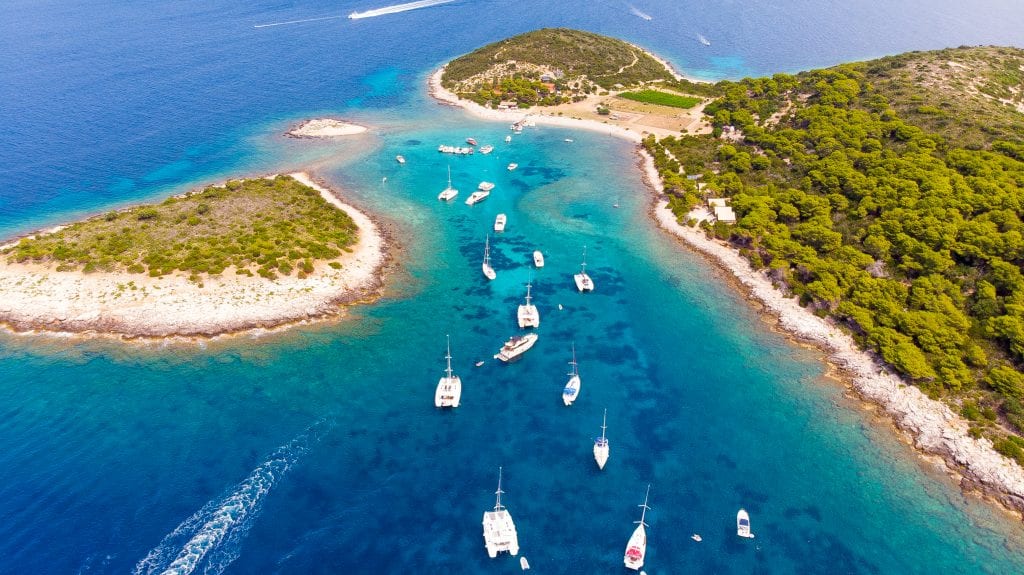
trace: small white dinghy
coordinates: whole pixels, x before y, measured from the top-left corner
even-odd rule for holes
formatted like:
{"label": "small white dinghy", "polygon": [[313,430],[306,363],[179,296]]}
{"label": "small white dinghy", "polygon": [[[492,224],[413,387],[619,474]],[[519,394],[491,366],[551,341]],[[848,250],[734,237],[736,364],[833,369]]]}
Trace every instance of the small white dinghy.
{"label": "small white dinghy", "polygon": [[545,263],[544,257],[541,251],[535,250],[533,253],[533,258],[534,264],[536,268],[543,268]]}
{"label": "small white dinghy", "polygon": [[754,538],[754,535],[751,531],[750,521],[748,513],[742,508],[737,512],[737,535],[744,538]]}
{"label": "small white dinghy", "polygon": [[525,556],[520,558],[520,563],[521,569],[525,571],[530,569],[530,565]]}

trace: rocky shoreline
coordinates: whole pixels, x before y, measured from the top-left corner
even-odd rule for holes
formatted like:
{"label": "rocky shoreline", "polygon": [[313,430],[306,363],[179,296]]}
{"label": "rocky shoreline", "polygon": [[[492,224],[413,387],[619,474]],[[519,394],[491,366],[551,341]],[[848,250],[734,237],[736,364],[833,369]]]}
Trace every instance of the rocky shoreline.
{"label": "rocky shoreline", "polygon": [[317,262],[313,273],[304,278],[285,276],[272,280],[235,274],[229,269],[219,276],[204,277],[201,285],[179,274],[156,278],[141,274],[107,272],[55,271],[45,264],[23,264],[0,262],[0,325],[16,333],[41,333],[112,337],[126,339],[206,338],[277,328],[340,316],[345,306],[371,300],[381,292],[386,264],[389,260],[389,239],[378,223],[356,208],[341,202],[331,190],[304,173],[294,173],[292,178],[319,191],[324,199],[350,215],[359,228],[359,241],[346,253],[332,262]]}

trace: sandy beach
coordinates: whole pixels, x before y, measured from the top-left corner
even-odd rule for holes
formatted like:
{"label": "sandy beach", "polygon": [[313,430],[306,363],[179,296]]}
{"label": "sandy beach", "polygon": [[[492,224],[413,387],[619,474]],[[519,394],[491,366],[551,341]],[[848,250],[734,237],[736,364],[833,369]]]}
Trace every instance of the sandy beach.
{"label": "sandy beach", "polygon": [[362,212],[344,203],[331,191],[303,172],[291,176],[320,192],[327,201],[348,213],[359,227],[359,242],[337,260],[342,268],[336,270],[325,261],[317,262],[314,272],[303,279],[288,275],[272,280],[238,275],[230,268],[220,275],[205,277],[201,286],[178,274],[155,278],[145,274],[61,272],[46,264],[22,264],[0,261],[0,322],[17,332],[31,331],[113,335],[125,337],[207,337],[259,328],[270,328],[298,322],[335,316],[342,313],[344,304],[366,300],[379,291],[386,254],[385,240],[377,224]]}
{"label": "sandy beach", "polygon": [[347,136],[358,134],[366,132],[368,128],[360,125],[331,118],[318,118],[304,121],[289,130],[286,135],[298,138],[327,138]]}
{"label": "sandy beach", "polygon": [[[844,378],[861,398],[880,407],[922,455],[942,458],[950,474],[965,491],[979,493],[1020,517],[1024,516],[1024,469],[995,451],[990,440],[970,437],[968,423],[945,404],[930,398],[889,369],[873,354],[860,348],[852,338],[829,320],[820,318],[775,287],[767,276],[752,269],[739,252],[719,241],[708,239],[702,230],[679,224],[663,196],[663,187],[652,157],[642,147],[637,146],[643,178],[658,195],[652,215],[659,226],[736,278],[749,297],[761,303],[767,313],[777,319],[779,328],[796,339],[813,345],[825,353],[829,362],[839,369]],[[589,120],[494,110],[463,100],[441,86],[442,67],[430,76],[430,94],[441,102],[460,107],[477,118],[511,123],[527,117],[539,124],[593,130],[639,143],[643,140],[640,133],[617,126]]]}

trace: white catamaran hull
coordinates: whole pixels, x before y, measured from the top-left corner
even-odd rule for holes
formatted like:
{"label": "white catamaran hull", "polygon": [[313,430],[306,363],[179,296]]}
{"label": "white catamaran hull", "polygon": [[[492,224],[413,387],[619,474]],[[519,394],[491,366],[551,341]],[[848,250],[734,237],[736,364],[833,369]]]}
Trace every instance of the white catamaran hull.
{"label": "white catamaran hull", "polygon": [[461,380],[459,376],[452,376],[451,378],[447,377],[440,378],[435,394],[435,407],[450,407],[455,408],[459,406],[461,395]]}
{"label": "white catamaran hull", "polygon": [[577,288],[579,292],[593,291],[594,287],[593,281],[586,273],[574,274],[574,280]]}
{"label": "white catamaran hull", "polygon": [[517,314],[518,324],[521,329],[525,329],[529,327],[539,328],[540,322],[539,313],[535,305],[520,305]]}
{"label": "white catamaran hull", "polygon": [[494,558],[501,552],[507,551],[513,556],[517,555],[519,551],[517,532],[511,516],[506,509],[488,511],[483,513],[483,527],[485,543],[489,557]]}

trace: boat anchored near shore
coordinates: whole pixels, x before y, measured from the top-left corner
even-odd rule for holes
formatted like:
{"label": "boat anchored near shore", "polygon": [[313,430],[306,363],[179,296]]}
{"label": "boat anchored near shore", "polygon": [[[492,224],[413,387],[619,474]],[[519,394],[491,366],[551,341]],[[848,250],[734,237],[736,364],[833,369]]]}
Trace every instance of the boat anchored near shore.
{"label": "boat anchored near shore", "polygon": [[458,195],[459,191],[452,187],[450,164],[448,167],[448,182],[447,186],[438,196],[438,200],[443,201],[449,201],[453,199]]}
{"label": "boat anchored near shore", "polygon": [[483,515],[483,534],[487,551],[490,558],[495,558],[501,552],[507,552],[514,557],[519,551],[518,537],[515,525],[509,512],[501,503],[501,495],[505,492],[501,489],[502,477],[502,468],[499,466],[499,479],[496,494],[496,502],[493,511],[485,511]]}
{"label": "boat anchored near shore", "polygon": [[606,426],[607,410],[605,408],[602,426],[602,434],[600,438],[595,439],[593,451],[596,463],[602,471],[609,457],[610,446],[606,436]]}
{"label": "boat anchored near shore", "polygon": [[578,396],[581,385],[581,380],[578,371],[578,364],[576,360],[574,341],[572,347],[572,361],[568,363],[573,367],[569,373],[570,378],[564,387],[562,396],[565,406],[571,406]]}
{"label": "boat anchored near shore", "polygon": [[447,351],[446,355],[447,365],[445,372],[446,375],[439,380],[435,393],[435,407],[450,407],[455,408],[459,406],[462,390],[460,377],[454,374],[451,366],[450,341],[450,336],[446,336],[447,342]]}
{"label": "boat anchored near shore", "polygon": [[580,273],[574,275],[574,281],[579,292],[594,291],[594,284],[591,278],[586,272],[586,246],[583,247],[583,259],[581,265],[581,269]]}
{"label": "boat anchored near shore", "polygon": [[640,505],[642,509],[642,515],[640,520],[636,522],[638,525],[632,534],[628,542],[624,556],[624,563],[625,567],[633,570],[638,570],[643,567],[646,553],[646,548],[647,542],[646,533],[645,512],[651,508],[647,505],[649,497],[650,485],[648,485],[644,504]]}
{"label": "boat anchored near shore", "polygon": [[528,333],[523,335],[517,335],[513,336],[504,344],[499,353],[494,355],[494,358],[509,363],[517,359],[528,350],[532,348],[540,337],[535,333]]}

